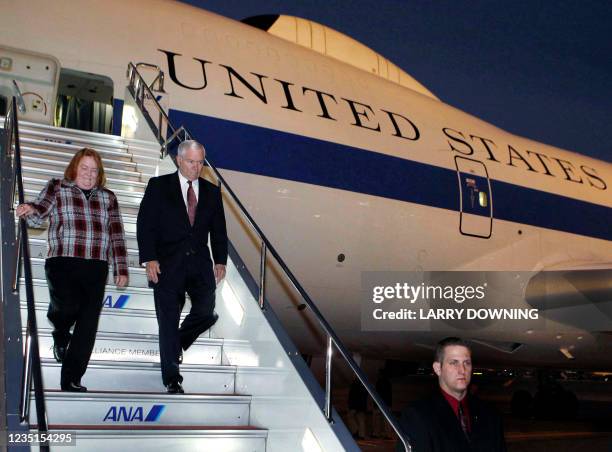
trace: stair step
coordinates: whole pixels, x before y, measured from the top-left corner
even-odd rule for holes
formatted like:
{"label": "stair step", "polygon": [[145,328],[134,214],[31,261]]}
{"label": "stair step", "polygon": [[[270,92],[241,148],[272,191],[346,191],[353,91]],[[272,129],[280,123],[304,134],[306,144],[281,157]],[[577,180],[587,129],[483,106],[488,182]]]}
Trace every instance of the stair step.
{"label": "stair step", "polygon": [[[51,143],[70,144],[93,147],[98,146],[99,151],[101,146],[107,150],[116,150],[123,151],[127,149],[128,151],[133,150],[139,154],[146,155],[159,156],[160,146],[158,142],[117,136],[107,134],[60,127],[20,120],[19,124],[20,138],[25,138],[30,137],[36,139],[43,139]],[[5,117],[0,115],[0,128],[4,123]]]}
{"label": "stair step", "polygon": [[[66,167],[74,155],[74,152],[65,152],[57,151],[45,148],[45,149],[22,145],[21,150],[24,157],[42,158],[43,159],[52,160],[61,163]],[[119,156],[106,157],[101,155],[102,163],[105,169],[113,168],[133,171],[137,171],[137,164],[131,160],[131,156],[125,152],[123,155]]]}
{"label": "stair step", "polygon": [[94,132],[88,132],[83,130],[69,129],[62,127],[47,126],[43,124],[38,124],[30,123],[27,127],[22,127],[22,122],[19,120],[19,128],[20,136],[25,138],[29,137],[43,139],[52,143],[64,144],[76,146],[80,148],[85,147],[92,147],[96,149],[112,151],[125,151],[129,148],[130,144],[152,150],[157,149],[159,152],[159,145],[157,142],[127,139],[114,135],[110,135]]}
{"label": "stair step", "polygon": [[[109,425],[93,426],[78,424],[49,424],[49,433],[73,433],[76,440],[70,450],[80,452],[107,452],[111,450],[123,451],[128,450],[141,450],[146,443],[146,451],[161,452],[175,451],[188,452],[215,451],[230,452],[266,452],[267,430],[251,426],[208,426],[186,425],[145,425],[113,426]],[[39,450],[38,446],[32,445],[32,451]],[[34,425],[31,433],[36,433]]]}
{"label": "stair step", "polygon": [[[250,425],[236,426],[191,425],[132,425],[129,430],[126,430],[124,426],[120,425],[102,425],[92,426],[80,424],[48,424],[49,430],[81,430],[102,431],[146,431],[153,430],[155,431],[166,430],[170,431],[175,430],[180,431],[191,430],[217,432],[225,432],[229,431],[242,432],[255,432],[261,435],[265,435],[268,431],[262,428]],[[34,423],[31,426],[33,431],[38,428],[38,424]]]}
{"label": "stair step", "polygon": [[20,130],[29,131],[35,131],[44,132],[46,136],[55,133],[61,134],[61,133],[78,136],[86,136],[88,137],[118,141],[123,141],[123,138],[119,136],[102,133],[70,128],[38,123],[21,119],[19,122],[19,126]]}
{"label": "stair step", "polygon": [[[158,327],[157,320],[153,305],[153,295],[151,294],[149,298],[150,309],[133,309],[122,307],[109,307],[112,301],[107,298],[105,299],[98,327],[98,332],[102,333],[123,334],[131,335],[135,334],[148,335],[158,335]],[[49,297],[48,290],[41,288],[40,293],[35,292],[35,306],[38,324],[40,329],[51,329],[52,327],[46,316],[49,302]],[[24,319],[27,310],[25,296],[25,292],[20,292],[21,312]],[[190,307],[189,304],[183,310],[182,319],[189,311]],[[201,337],[210,337],[210,333],[204,333]],[[118,304],[123,301],[117,299]]]}
{"label": "stair step", "polygon": [[[91,359],[101,361],[159,363],[159,347],[157,335],[151,334],[121,333],[114,333],[98,331]],[[184,354],[183,364],[231,365],[222,359],[223,354],[224,340],[204,337],[202,334]],[[53,359],[53,339],[51,334],[52,328],[49,321],[39,324],[39,341],[41,358]]]}
{"label": "stair step", "polygon": [[[139,287],[141,288],[148,287],[148,281],[146,275],[145,269],[141,267],[131,267],[129,270],[129,283],[130,287]],[[44,259],[36,258],[31,258],[33,278],[42,279],[46,278],[44,267]],[[109,272],[107,284],[111,285],[114,284],[114,278],[112,268],[109,268]]]}
{"label": "stair step", "polygon": [[20,137],[28,138],[41,139],[53,143],[71,145],[79,148],[86,147],[91,147],[105,151],[126,152],[129,147],[123,138],[112,135],[98,134],[90,132],[80,131],[73,129],[59,128],[45,129],[37,130],[33,128],[26,128],[22,131],[20,126]]}
{"label": "stair step", "polygon": [[[140,391],[161,392],[165,391],[161,378],[161,372],[159,363],[126,362],[97,360],[91,359],[81,382],[90,390],[103,391],[111,391],[119,389],[126,391]],[[180,367],[181,374],[184,378],[183,387],[187,393],[235,394],[236,374],[236,367],[224,365],[192,364],[183,363]],[[43,378],[46,388],[59,390],[61,369],[61,364],[50,358],[42,358]]]}
{"label": "stair step", "polygon": [[[31,257],[40,258],[44,259],[47,255],[47,240],[40,238],[29,238],[30,249],[30,253]],[[131,249],[127,248],[128,256],[128,263],[130,267],[139,267],[139,257],[137,249]],[[124,223],[124,229],[131,225]]]}
{"label": "stair step", "polygon": [[135,169],[148,177],[156,175],[160,157],[160,145],[154,142],[149,142],[138,140],[125,139],[108,135],[100,135],[103,139],[93,139],[83,138],[73,132],[82,132],[69,129],[54,129],[55,133],[42,132],[32,129],[23,129],[20,136],[24,155],[43,154],[48,151],[57,158],[64,153],[65,163],[75,152],[83,147],[92,147],[100,153],[106,168],[122,168],[120,161],[128,163]]}
{"label": "stair step", "polygon": [[99,152],[109,158],[125,156],[137,156],[142,157],[143,161],[148,161],[152,164],[159,159],[160,149],[160,145],[154,142],[144,142],[121,139],[117,141],[94,140],[92,143],[85,140],[74,140],[75,136],[70,133],[59,133],[48,135],[47,133],[26,129],[20,129],[20,137],[21,143],[34,147],[39,147],[43,149],[50,149],[67,152],[73,154],[83,147],[93,147]]}
{"label": "stair step", "polygon": [[[23,153],[30,152],[34,154],[48,153],[57,157],[62,160],[70,160],[76,152],[83,148],[83,146],[76,145],[48,139],[29,136],[20,136],[21,149]],[[97,150],[105,164],[105,160],[112,161],[124,161],[128,163],[132,163],[132,155],[126,149],[108,150]]]}
{"label": "stair step", "polygon": [[[144,146],[137,143],[132,144],[128,144],[128,149],[131,154],[136,158],[137,156],[142,157],[148,159],[153,159],[159,162],[161,158],[161,145],[149,146],[144,145]],[[149,160],[152,162],[154,160]]]}
{"label": "stair step", "polygon": [[[40,178],[44,180],[50,180],[51,178],[62,179],[64,175],[64,170],[52,170],[26,165],[22,166],[22,173],[24,177]],[[107,184],[111,190],[118,188],[125,190],[141,193],[144,193],[146,186],[146,182],[133,181],[110,177],[107,176]]]}
{"label": "stair step", "polygon": [[[94,359],[126,361],[131,360],[142,362],[155,362],[159,361],[158,325],[151,296],[149,310],[109,307],[105,300],[100,317],[93,354]],[[217,364],[251,366],[258,364],[258,359],[249,342],[242,339],[220,338],[215,325],[201,335],[184,354],[184,363]],[[41,345],[41,356],[52,358],[53,339],[51,335],[53,327],[47,317],[49,298],[48,292],[41,288],[35,291],[35,309]],[[24,292],[20,291],[20,307],[23,327],[26,323],[27,311]],[[181,322],[189,311],[190,307],[187,302],[181,316]]]}
{"label": "stair step", "polygon": [[128,163],[135,169],[149,176],[156,175],[160,154],[160,146],[154,143],[152,147],[147,147],[146,143],[139,143],[119,145],[113,144],[109,145],[98,142],[76,141],[68,135],[61,135],[54,138],[48,138],[40,139],[46,134],[33,134],[29,137],[22,134],[21,142],[24,155],[31,155],[44,154],[48,152],[54,153],[59,160],[67,163],[74,153],[84,147],[92,147],[101,154],[105,168],[122,168],[121,162]]}
{"label": "stair step", "polygon": [[[151,392],[120,392],[90,391],[86,393],[73,393],[54,390],[45,390],[45,400],[49,424],[77,424],[85,426],[124,425],[176,425],[249,426],[251,396],[235,395],[197,394],[171,394]],[[34,397],[33,393],[30,405],[32,419],[36,419]]]}
{"label": "stair step", "polygon": [[[50,160],[44,158],[28,156],[23,154],[22,159],[24,166],[34,166],[38,168],[42,168],[57,171],[64,171],[66,167],[66,163],[58,161]],[[134,171],[112,168],[105,169],[105,173],[114,177],[120,177],[127,180],[140,181],[140,173]]]}
{"label": "stair step", "polygon": [[[109,307],[110,302],[105,301],[98,326],[98,332],[103,332],[117,334],[125,333],[129,334],[158,335],[158,325],[154,309],[145,310]],[[52,327],[46,316],[48,307],[49,299],[48,291],[41,289],[39,294],[35,293],[35,305],[38,325],[40,329],[51,329]],[[20,300],[21,314],[24,319],[27,311],[25,296],[24,292],[20,292]],[[153,296],[152,293],[148,302],[153,305]],[[189,309],[184,310],[185,316]]]}
{"label": "stair step", "polygon": [[[132,287],[117,289],[115,285],[107,285],[105,288],[105,299],[103,309],[114,309],[119,310],[124,309],[128,309],[136,311],[146,311],[154,315],[153,290],[149,288],[138,288]],[[34,299],[39,302],[48,300],[48,288],[46,279],[37,279],[33,279]],[[20,287],[23,291],[24,283],[23,277],[20,281]],[[185,309],[189,309],[189,298],[187,297]]]}

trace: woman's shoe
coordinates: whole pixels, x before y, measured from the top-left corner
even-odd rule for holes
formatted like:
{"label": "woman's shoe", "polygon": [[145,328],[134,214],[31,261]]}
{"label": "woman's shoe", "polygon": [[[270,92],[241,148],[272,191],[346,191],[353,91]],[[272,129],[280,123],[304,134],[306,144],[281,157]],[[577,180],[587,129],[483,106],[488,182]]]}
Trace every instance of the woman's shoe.
{"label": "woman's shoe", "polygon": [[79,383],[70,382],[66,384],[62,383],[61,385],[61,389],[62,391],[73,392],[87,392],[87,388]]}

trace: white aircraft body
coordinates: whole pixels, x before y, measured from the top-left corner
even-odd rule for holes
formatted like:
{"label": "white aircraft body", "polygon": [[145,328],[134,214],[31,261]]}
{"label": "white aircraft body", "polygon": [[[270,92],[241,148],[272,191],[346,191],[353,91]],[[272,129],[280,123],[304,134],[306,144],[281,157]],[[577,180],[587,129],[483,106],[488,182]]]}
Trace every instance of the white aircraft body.
{"label": "white aircraft body", "polygon": [[[525,282],[516,271],[575,270],[598,276],[591,281],[601,302],[612,301],[612,290],[606,270],[612,267],[612,164],[513,135],[442,102],[416,81],[386,61],[377,75],[328,55],[332,49],[317,49],[316,34],[311,34],[311,49],[283,38],[292,35],[288,22],[270,20],[266,31],[177,2],[157,0],[20,2],[0,0],[0,45],[54,56],[61,67],[111,78],[115,111],[122,111],[128,62],[144,62],[159,66],[166,75],[164,100],[174,126],[184,125],[206,146],[209,160],[218,167],[348,347],[367,356],[414,360],[429,356],[429,346],[445,335],[445,331],[364,332],[360,323],[363,271],[423,272],[441,270],[501,270],[495,292],[508,299],[508,308],[526,308]],[[483,345],[478,354],[481,362],[597,368],[611,368],[609,332],[551,320],[546,329],[479,329],[459,332]],[[302,301],[291,295],[288,285],[271,272],[268,296],[295,339],[312,350],[312,326],[304,323],[306,312],[296,309]],[[233,242],[255,276],[258,272],[257,242],[237,237]],[[556,285],[556,300],[589,300],[590,291]],[[238,227],[229,208],[225,209],[235,235]]]}

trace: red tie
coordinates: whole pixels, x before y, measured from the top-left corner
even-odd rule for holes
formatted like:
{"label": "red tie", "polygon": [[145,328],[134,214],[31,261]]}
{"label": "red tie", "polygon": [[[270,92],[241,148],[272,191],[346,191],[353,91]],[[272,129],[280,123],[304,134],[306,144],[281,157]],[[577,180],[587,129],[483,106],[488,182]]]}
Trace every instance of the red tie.
{"label": "red tie", "polygon": [[467,438],[469,438],[469,433],[468,422],[466,414],[463,409],[461,402],[459,402],[458,409],[458,415],[461,427],[463,431]]}
{"label": "red tie", "polygon": [[188,181],[189,189],[188,187],[187,196],[188,212],[189,220],[192,227],[195,221],[196,210],[197,204],[197,199],[195,195],[195,192],[192,185],[192,181]]}

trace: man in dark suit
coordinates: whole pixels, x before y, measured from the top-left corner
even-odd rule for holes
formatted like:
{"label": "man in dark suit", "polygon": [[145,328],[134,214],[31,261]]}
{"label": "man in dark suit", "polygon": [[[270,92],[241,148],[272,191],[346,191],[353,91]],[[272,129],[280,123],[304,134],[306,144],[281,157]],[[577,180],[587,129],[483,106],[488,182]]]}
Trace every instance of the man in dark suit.
{"label": "man in dark suit", "polygon": [[[216,286],[225,276],[228,247],[225,221],[220,189],[199,176],[204,164],[205,152],[204,147],[196,141],[188,140],[179,145],[176,159],[179,169],[175,173],[150,179],[138,213],[137,228],[140,264],[145,264],[150,287],[154,289],[155,306],[159,328],[159,338],[162,379],[169,393],[183,393],[182,380],[179,370],[179,361],[182,354],[199,336],[216,322],[217,317],[214,311]],[[191,309],[179,328],[180,315],[184,304],[186,291],[191,298]],[[214,265],[207,245],[209,233]]]}
{"label": "man in dark suit", "polygon": [[[501,419],[493,409],[477,398],[468,394],[472,371],[471,350],[468,344],[459,338],[450,337],[439,342],[435,354],[433,369],[438,377],[439,391],[431,397],[408,406],[402,413],[400,424],[402,429],[409,439],[414,452],[502,452],[506,450]],[[399,441],[396,450],[405,451]]]}

